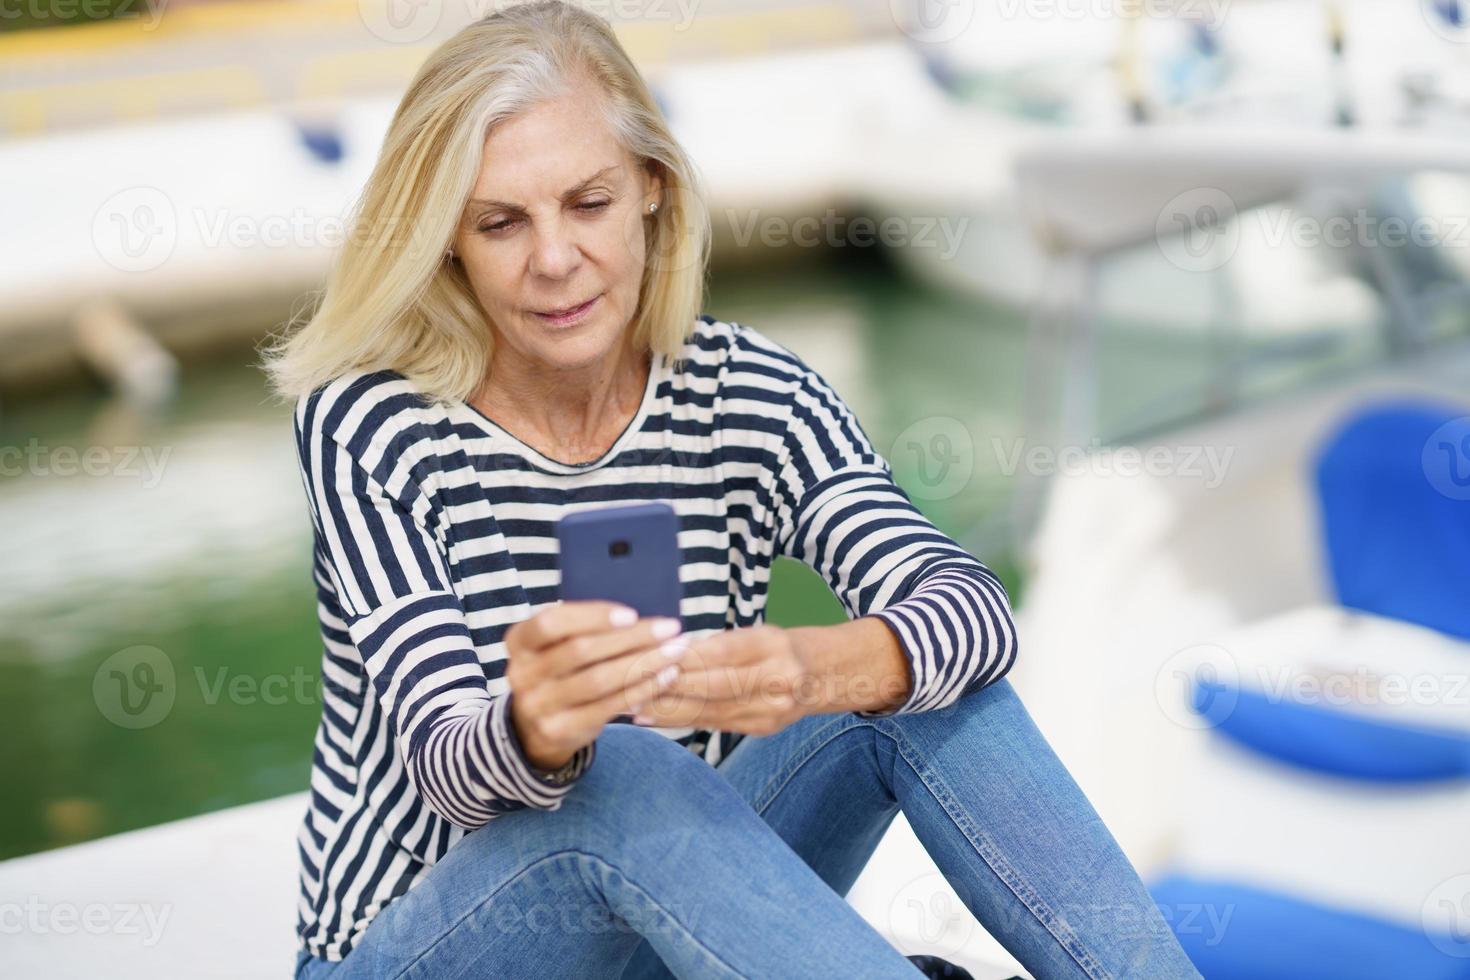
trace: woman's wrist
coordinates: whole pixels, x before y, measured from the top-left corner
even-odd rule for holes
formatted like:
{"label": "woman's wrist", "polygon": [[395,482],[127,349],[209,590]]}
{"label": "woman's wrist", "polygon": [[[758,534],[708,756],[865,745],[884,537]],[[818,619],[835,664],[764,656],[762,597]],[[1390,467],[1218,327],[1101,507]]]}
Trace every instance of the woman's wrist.
{"label": "woman's wrist", "polygon": [[513,694],[509,694],[510,704],[508,715],[508,724],[514,743],[527,767],[536,775],[545,778],[569,767],[576,757],[577,751],[559,753],[547,752],[526,737],[520,726],[517,715],[518,710]]}
{"label": "woman's wrist", "polygon": [[904,704],[912,692],[912,674],[908,659],[892,630],[880,618],[868,616],[830,626],[790,628],[791,639],[812,671],[816,702],[808,707],[807,714],[851,711],[889,711]]}
{"label": "woman's wrist", "polygon": [[576,756],[574,751],[558,757],[554,756],[539,756],[526,751],[525,757],[531,769],[539,775],[549,775],[568,766]]}

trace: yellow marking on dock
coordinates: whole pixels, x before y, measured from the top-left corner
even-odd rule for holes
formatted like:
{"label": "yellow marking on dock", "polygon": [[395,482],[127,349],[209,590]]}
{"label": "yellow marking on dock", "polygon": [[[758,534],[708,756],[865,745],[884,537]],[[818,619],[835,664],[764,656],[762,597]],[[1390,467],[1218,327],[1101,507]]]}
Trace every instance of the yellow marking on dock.
{"label": "yellow marking on dock", "polygon": [[[17,75],[36,68],[44,77],[71,62],[79,68],[97,70],[99,57],[118,54],[132,58],[200,40],[211,41],[251,34],[306,37],[311,30],[357,24],[364,46],[359,49],[335,50],[288,65],[241,64],[96,78],[90,81],[41,82],[0,92],[0,125],[12,133],[40,133],[71,120],[103,122],[164,117],[182,107],[198,110],[260,107],[282,98],[316,99],[401,90],[439,42],[397,45],[378,41],[361,22],[358,0],[266,1],[191,5],[173,11],[165,1],[160,18],[150,30],[146,11],[137,17],[0,34],[0,62]],[[873,28],[858,22],[851,7],[838,2],[781,9],[708,14],[681,28],[677,21],[621,21],[612,25],[633,61],[645,68],[701,57],[745,57],[804,46],[823,46],[859,40]],[[267,75],[292,79],[290,92],[271,82]]]}

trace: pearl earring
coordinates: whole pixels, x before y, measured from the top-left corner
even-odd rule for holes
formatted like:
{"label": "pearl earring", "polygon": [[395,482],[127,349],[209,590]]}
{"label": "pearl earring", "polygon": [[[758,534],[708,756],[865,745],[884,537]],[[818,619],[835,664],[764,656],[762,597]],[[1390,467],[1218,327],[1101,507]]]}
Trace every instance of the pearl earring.
{"label": "pearl earring", "polygon": [[656,203],[650,203],[648,209],[649,213],[651,214],[656,212],[658,208],[658,204]]}

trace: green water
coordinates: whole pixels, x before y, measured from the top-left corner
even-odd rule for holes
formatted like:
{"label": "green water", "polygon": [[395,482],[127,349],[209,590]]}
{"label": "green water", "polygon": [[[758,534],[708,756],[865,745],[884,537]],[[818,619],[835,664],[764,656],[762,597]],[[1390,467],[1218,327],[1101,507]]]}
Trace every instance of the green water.
{"label": "green water", "polygon": [[[0,579],[0,712],[7,749],[0,758],[8,805],[0,809],[0,859],[305,789],[318,706],[315,679],[320,650],[309,566],[309,529],[292,453],[288,409],[269,400],[249,350],[187,366],[180,396],[166,411],[142,418],[118,406],[99,388],[79,388],[2,405],[0,447],[43,446],[42,459],[64,464],[63,447],[107,453],[108,467],[67,475],[37,464],[0,477],[0,522],[6,547]],[[809,360],[849,403],[907,491],[938,526],[957,537],[1005,512],[1011,485],[988,441],[1019,436],[1024,329],[1019,315],[916,286],[874,261],[715,277],[709,312],[765,331]],[[1101,348],[1105,407],[1122,413],[1165,389],[1202,385],[1209,356],[1201,342],[1131,338],[1124,330]],[[803,567],[784,561],[774,574],[769,617],[782,625],[838,621],[841,611],[822,583]],[[953,418],[969,435],[969,479],[935,494],[925,444]],[[113,687],[125,677],[172,691],[172,703],[159,719],[130,715]],[[1009,555],[979,554],[1001,573],[1018,601],[1022,593]],[[919,437],[896,444],[905,430]]]}

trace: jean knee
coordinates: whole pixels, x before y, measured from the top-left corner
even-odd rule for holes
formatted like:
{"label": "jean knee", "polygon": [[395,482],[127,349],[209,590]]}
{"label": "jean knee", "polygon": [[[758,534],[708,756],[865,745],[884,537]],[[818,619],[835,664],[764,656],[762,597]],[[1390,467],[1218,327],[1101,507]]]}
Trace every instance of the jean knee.
{"label": "jean knee", "polygon": [[703,798],[726,792],[739,799],[734,790],[706,761],[675,741],[649,729],[619,723],[606,726],[597,738],[594,761],[552,811],[524,808],[501,815],[484,828],[468,833],[444,860],[526,864],[569,850],[615,853],[621,844],[644,831],[664,830],[691,821],[689,810],[680,800],[691,792]]}
{"label": "jean knee", "polygon": [[708,763],[685,746],[651,729],[620,723],[607,725],[598,737],[596,759],[581,780],[589,790],[610,789],[622,792],[632,787],[655,793],[671,787],[686,786],[693,780],[713,778],[722,779]]}
{"label": "jean knee", "polygon": [[1003,677],[980,687],[965,691],[948,707],[952,709],[976,710],[988,707],[992,710],[1025,710],[1016,691],[1008,679]]}
{"label": "jean knee", "polygon": [[743,802],[736,790],[707,761],[676,741],[649,729],[623,724],[611,724],[598,737],[595,761],[580,779],[577,789],[566,797],[564,806],[574,806],[599,826],[616,827],[625,823],[640,831],[680,827],[699,822],[708,811]]}
{"label": "jean knee", "polygon": [[611,749],[610,755],[616,755],[624,759],[646,759],[650,761],[662,761],[669,765],[698,764],[710,768],[704,760],[686,746],[654,729],[631,724],[616,723],[605,726],[598,738],[600,752],[604,748]]}

